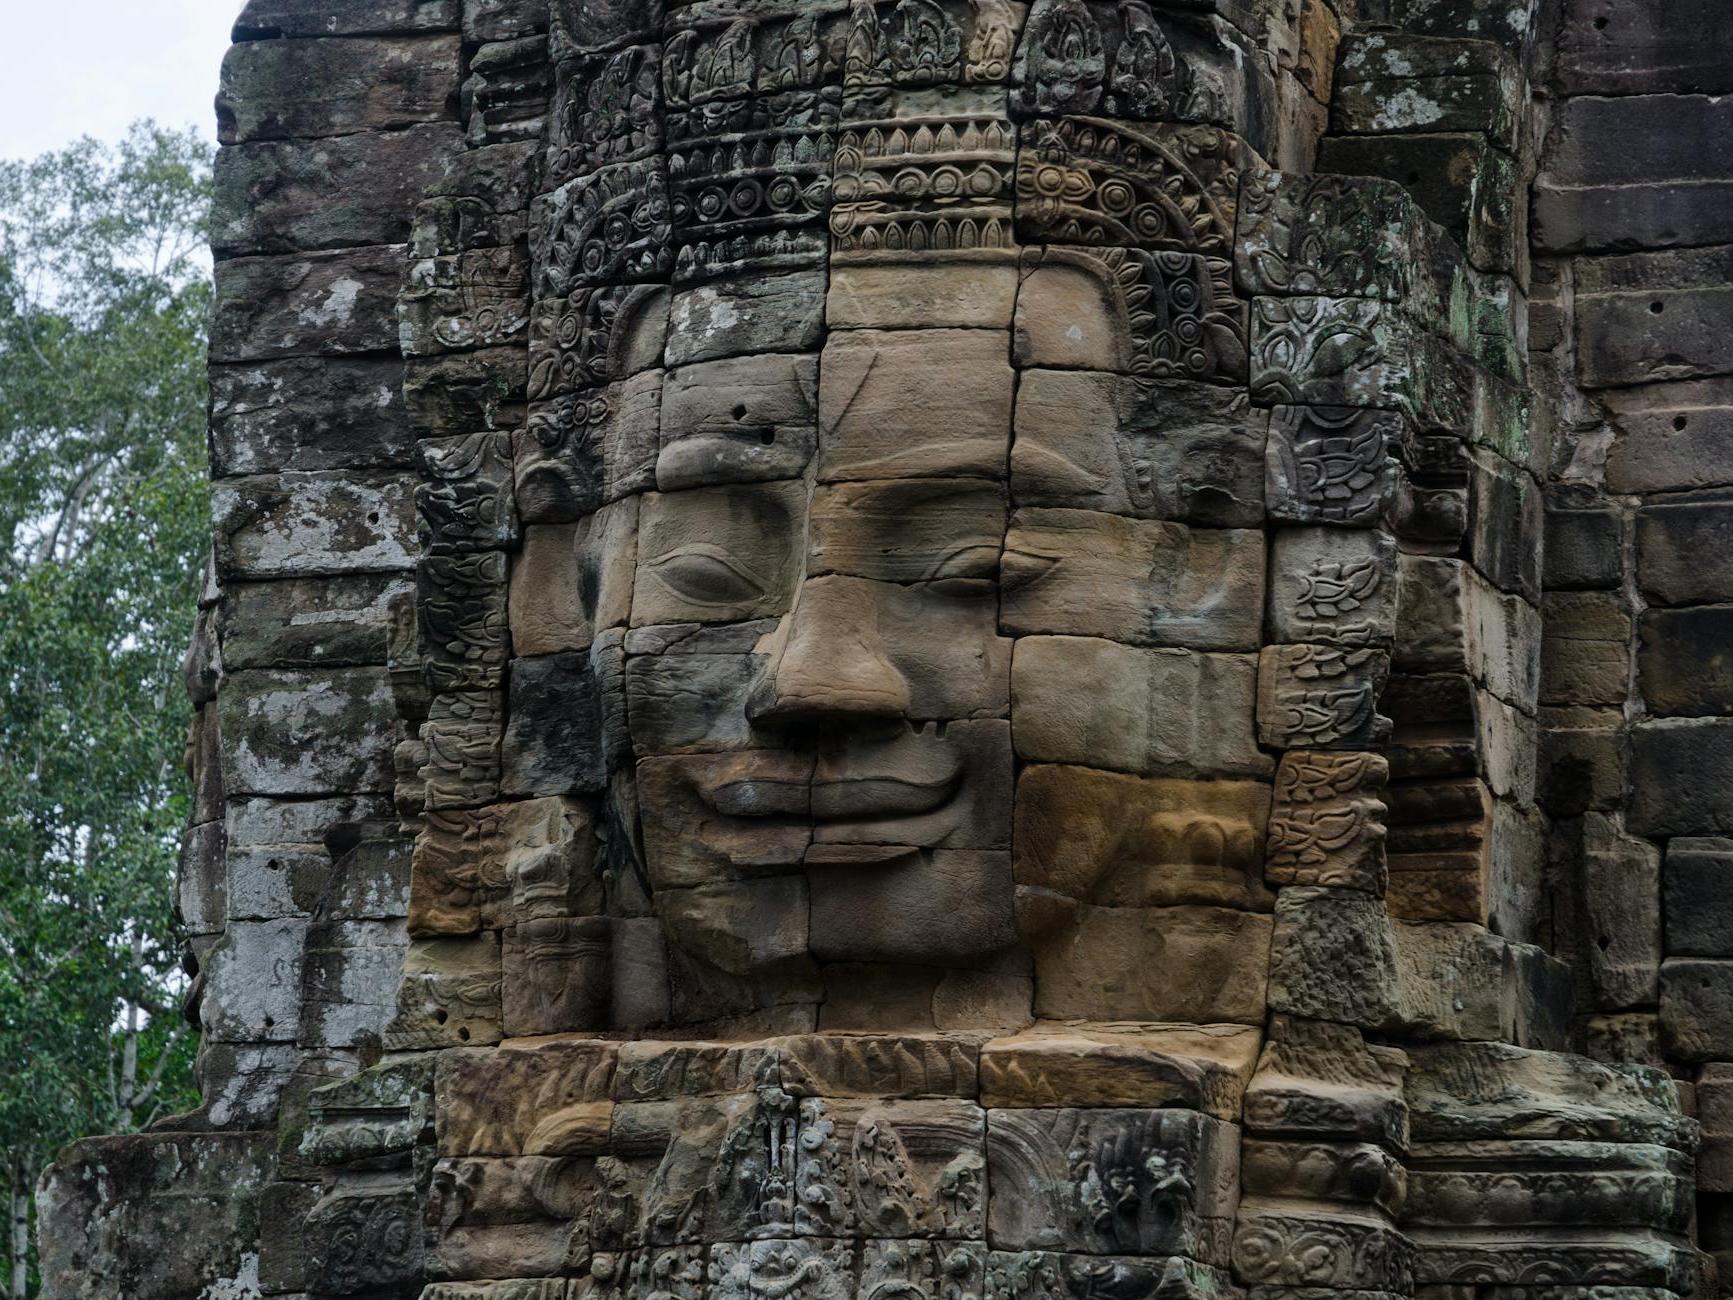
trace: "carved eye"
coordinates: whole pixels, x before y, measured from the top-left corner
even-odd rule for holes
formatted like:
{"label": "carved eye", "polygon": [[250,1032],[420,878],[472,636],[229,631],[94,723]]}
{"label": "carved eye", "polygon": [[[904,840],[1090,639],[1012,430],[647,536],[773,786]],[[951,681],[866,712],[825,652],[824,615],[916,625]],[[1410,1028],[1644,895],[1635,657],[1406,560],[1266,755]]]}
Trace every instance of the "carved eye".
{"label": "carved eye", "polygon": [[1028,586],[1040,580],[1059,563],[1061,557],[1057,554],[1007,548],[1002,559],[1000,573],[1000,584],[1003,591],[1010,592]]}
{"label": "carved eye", "polygon": [[936,582],[956,579],[987,578],[992,576],[999,564],[1000,550],[998,544],[976,543],[961,543],[952,548],[934,562],[926,575],[926,580]]}
{"label": "carved eye", "polygon": [[647,566],[655,577],[681,598],[693,604],[720,606],[752,601],[766,595],[767,584],[747,568],[718,548],[707,544],[695,544],[657,558]]}

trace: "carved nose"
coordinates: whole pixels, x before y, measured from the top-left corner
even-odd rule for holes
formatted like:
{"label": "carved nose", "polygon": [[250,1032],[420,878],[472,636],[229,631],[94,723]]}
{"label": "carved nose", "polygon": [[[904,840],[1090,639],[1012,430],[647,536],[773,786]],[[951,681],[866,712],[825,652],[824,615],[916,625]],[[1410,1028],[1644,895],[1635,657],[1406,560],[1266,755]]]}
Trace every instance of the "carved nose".
{"label": "carved nose", "polygon": [[871,583],[857,579],[828,577],[809,580],[803,585],[782,650],[748,699],[747,715],[751,722],[769,724],[809,724],[828,720],[905,718],[910,706],[908,684],[892,662],[878,626],[878,606]]}

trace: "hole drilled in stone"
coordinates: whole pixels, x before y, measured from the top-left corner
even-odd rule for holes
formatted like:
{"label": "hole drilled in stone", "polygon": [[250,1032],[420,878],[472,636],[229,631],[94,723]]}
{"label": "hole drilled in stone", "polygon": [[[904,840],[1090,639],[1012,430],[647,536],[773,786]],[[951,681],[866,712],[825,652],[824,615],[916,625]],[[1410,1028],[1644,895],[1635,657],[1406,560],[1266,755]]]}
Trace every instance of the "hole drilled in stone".
{"label": "hole drilled in stone", "polygon": [[1660,301],[1652,301],[1649,306],[1649,313],[1659,315],[1664,311],[1664,304]]}
{"label": "hole drilled in stone", "polygon": [[1672,422],[1672,426],[1675,431],[1683,431],[1687,428],[1688,420],[1684,415],[1675,416]]}

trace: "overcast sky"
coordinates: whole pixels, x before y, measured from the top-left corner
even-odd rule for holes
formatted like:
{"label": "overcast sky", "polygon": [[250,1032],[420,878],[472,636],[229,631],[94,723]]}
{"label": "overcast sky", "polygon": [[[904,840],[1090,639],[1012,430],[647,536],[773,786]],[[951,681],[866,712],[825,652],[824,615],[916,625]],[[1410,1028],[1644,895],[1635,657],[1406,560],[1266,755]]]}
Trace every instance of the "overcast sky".
{"label": "overcast sky", "polygon": [[165,125],[195,127],[214,140],[213,99],[230,26],[243,0],[0,0],[5,16],[12,109],[0,119],[0,157],[26,157],[64,145],[85,134],[108,140],[119,137],[134,119],[152,116]]}

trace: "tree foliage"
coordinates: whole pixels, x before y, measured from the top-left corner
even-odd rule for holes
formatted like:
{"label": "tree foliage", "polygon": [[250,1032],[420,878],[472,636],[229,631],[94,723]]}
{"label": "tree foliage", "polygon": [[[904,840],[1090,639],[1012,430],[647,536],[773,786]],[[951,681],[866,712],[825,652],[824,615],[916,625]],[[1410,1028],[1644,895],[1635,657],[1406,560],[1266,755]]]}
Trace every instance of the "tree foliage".
{"label": "tree foliage", "polygon": [[140,124],[115,147],[87,140],[29,162],[0,163],[0,675],[0,1099],[0,1158],[35,1169],[65,1140],[88,1133],[128,1129],[192,1100],[190,1043],[177,1014],[179,977],[171,882],[188,800],[180,760],[189,710],[178,672],[202,573],[206,541],[204,332],[210,297],[205,255],[210,150],[197,136]]}

